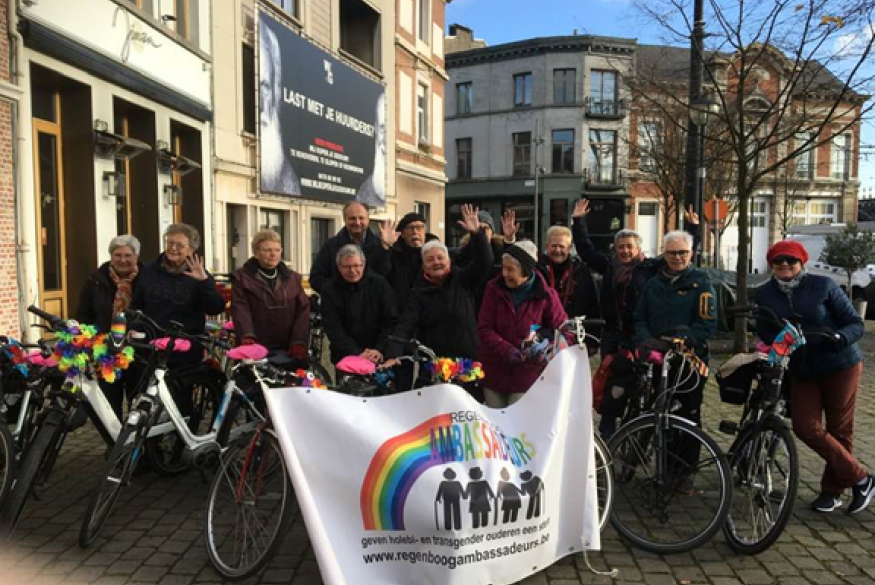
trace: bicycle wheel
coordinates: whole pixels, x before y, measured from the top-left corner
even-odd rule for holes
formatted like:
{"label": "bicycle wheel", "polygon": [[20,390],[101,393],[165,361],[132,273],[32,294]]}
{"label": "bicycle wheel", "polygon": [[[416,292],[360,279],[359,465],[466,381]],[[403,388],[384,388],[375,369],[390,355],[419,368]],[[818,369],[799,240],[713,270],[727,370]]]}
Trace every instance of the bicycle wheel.
{"label": "bicycle wheel", "polygon": [[[614,496],[611,523],[623,537],[642,549],[659,554],[672,554],[690,551],[705,543],[720,529],[727,517],[732,497],[732,486],[729,465],[719,446],[704,431],[682,418],[650,414],[638,418],[620,429],[609,443],[614,471]],[[657,432],[657,424],[663,425],[661,432]]]}
{"label": "bicycle wheel", "polygon": [[25,454],[12,487],[0,510],[0,530],[10,535],[14,532],[46,462],[51,458],[63,431],[65,423],[65,416],[63,412],[52,410],[46,416],[36,433]]}
{"label": "bicycle wheel", "polygon": [[[192,398],[192,408],[190,413],[185,413],[189,430],[196,435],[206,434],[210,430],[224,390],[224,382],[215,373],[205,370],[200,370],[169,379],[168,384],[173,393],[191,392]],[[166,477],[174,477],[186,472],[189,466],[183,457],[185,443],[177,432],[171,432],[163,435],[149,438],[145,443],[145,453],[150,467],[156,474]]]}
{"label": "bicycle wheel", "polygon": [[291,484],[278,442],[271,430],[253,435],[251,441],[241,440],[226,453],[220,469],[214,477],[208,496],[204,530],[205,544],[214,568],[225,577],[233,580],[244,579],[256,573],[270,560],[291,523],[294,498]]}
{"label": "bicycle wheel", "polygon": [[599,530],[603,531],[609,519],[613,502],[613,477],[608,447],[597,433],[593,433],[595,457],[596,482],[598,503],[599,523]]}
{"label": "bicycle wheel", "polygon": [[85,549],[93,543],[112,511],[113,507],[122,488],[126,487],[137,462],[143,453],[143,440],[140,424],[136,427],[125,424],[116,440],[115,444],[107,460],[103,474],[97,484],[82,523],[79,536],[79,545]]}
{"label": "bicycle wheel", "polygon": [[0,504],[1,506],[11,485],[14,474],[15,454],[15,448],[13,438],[9,430],[5,419],[0,416]]}
{"label": "bicycle wheel", "polygon": [[762,426],[752,426],[742,432],[731,455],[734,496],[729,516],[723,528],[728,544],[734,551],[744,554],[757,554],[767,549],[780,537],[792,513],[797,493],[799,477],[799,461],[796,446],[790,431],[782,421],[775,419],[767,419]]}

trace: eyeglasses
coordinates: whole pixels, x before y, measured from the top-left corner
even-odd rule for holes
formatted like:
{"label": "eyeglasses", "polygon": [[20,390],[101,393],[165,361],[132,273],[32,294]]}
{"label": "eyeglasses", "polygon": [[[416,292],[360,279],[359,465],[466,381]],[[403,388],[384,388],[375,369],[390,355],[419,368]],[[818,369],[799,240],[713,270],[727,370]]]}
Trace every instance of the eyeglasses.
{"label": "eyeglasses", "polygon": [[665,254],[672,256],[679,257],[684,257],[688,256],[691,252],[690,250],[667,250],[666,249]]}
{"label": "eyeglasses", "polygon": [[798,258],[787,256],[780,256],[772,259],[771,263],[774,265],[787,264],[791,266],[795,266],[801,262]]}
{"label": "eyeglasses", "polygon": [[189,247],[189,244],[186,242],[170,240],[166,240],[165,244],[165,248],[170,249],[185,249]]}
{"label": "eyeglasses", "polygon": [[407,224],[404,229],[407,229],[417,231],[425,231],[426,227],[424,224]]}

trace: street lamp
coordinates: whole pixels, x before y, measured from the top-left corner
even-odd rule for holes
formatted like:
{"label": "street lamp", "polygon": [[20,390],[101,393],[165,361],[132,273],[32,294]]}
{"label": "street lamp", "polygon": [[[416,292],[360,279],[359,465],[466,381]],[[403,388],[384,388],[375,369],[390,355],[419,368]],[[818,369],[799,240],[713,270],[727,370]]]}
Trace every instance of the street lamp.
{"label": "street lamp", "polygon": [[[705,127],[711,116],[719,113],[719,103],[708,97],[698,97],[690,101],[690,119],[696,127],[698,161],[697,177],[695,183],[695,210],[699,217],[697,241],[697,264],[702,265],[704,211],[703,203],[704,189],[704,182],[706,171],[704,161],[704,149]],[[719,255],[719,249],[714,253]]]}

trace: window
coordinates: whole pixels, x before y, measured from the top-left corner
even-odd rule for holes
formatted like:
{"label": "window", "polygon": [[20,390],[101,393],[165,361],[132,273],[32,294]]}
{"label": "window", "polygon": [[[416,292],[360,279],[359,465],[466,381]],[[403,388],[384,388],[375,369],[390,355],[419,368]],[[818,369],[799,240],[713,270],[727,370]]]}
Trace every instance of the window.
{"label": "window", "polygon": [[420,214],[425,218],[426,228],[430,230],[431,223],[430,204],[425,202],[415,201],[414,204],[414,212]]}
{"label": "window", "polygon": [[288,222],[287,220],[288,212],[278,210],[262,209],[260,213],[259,230],[272,230],[279,234],[283,251],[282,256],[284,259],[289,257],[288,250],[286,243],[287,229]]}
{"label": "window", "polygon": [[141,9],[149,15],[153,15],[153,0],[126,0],[131,4]]}
{"label": "window", "polygon": [[311,240],[310,244],[311,258],[310,266],[312,267],[320,250],[325,243],[333,234],[333,220],[324,218],[311,218]]}
{"label": "window", "polygon": [[429,144],[429,87],[419,83],[417,97],[417,125],[418,139],[419,143],[425,145]]}
{"label": "window", "polygon": [[362,0],[340,0],[340,48],[347,53],[366,64],[381,71],[380,44],[380,15]]}
{"label": "window", "polygon": [[[814,148],[809,146],[810,150],[805,151],[796,156],[794,163],[795,167],[794,172],[796,178],[803,179],[810,179],[813,177],[814,163]],[[798,133],[795,139],[797,148],[805,144],[812,136],[808,133]]]}
{"label": "window", "polygon": [[808,224],[831,224],[837,220],[836,211],[836,203],[823,201],[812,201],[809,205]]}
{"label": "window", "polygon": [[270,2],[282,9],[282,10],[295,17],[300,19],[299,8],[299,0],[270,0]]}
{"label": "window", "polygon": [[513,157],[512,162],[513,169],[512,172],[514,176],[527,176],[531,174],[531,157],[532,143],[531,132],[522,132],[512,134]]}
{"label": "window", "polygon": [[751,201],[751,208],[752,215],[751,220],[751,227],[756,228],[765,228],[766,226],[768,208],[767,206],[767,202],[763,201]]}
{"label": "window", "polygon": [[456,139],[457,155],[457,178],[471,178],[472,168],[472,139],[469,138]]}
{"label": "window", "polygon": [[255,134],[256,130],[256,109],[255,98],[256,88],[255,65],[255,55],[254,48],[250,45],[244,43],[242,46],[242,82],[241,86],[242,96],[242,111],[243,118],[242,123],[244,132]]}
{"label": "window", "polygon": [[575,101],[575,83],[576,73],[575,69],[554,69],[553,103],[558,104],[573,104]]}
{"label": "window", "polygon": [[849,166],[850,160],[849,152],[850,148],[850,138],[848,134],[834,135],[831,152],[831,178],[846,180],[849,178],[850,170]]}
{"label": "window", "polygon": [[589,147],[588,167],[590,174],[590,181],[595,184],[605,184],[609,185],[616,184],[615,172],[616,168],[616,132],[611,130],[604,130],[590,129],[589,134]]}
{"label": "window", "polygon": [[[199,4],[197,0],[173,0],[172,4],[174,13],[171,15],[175,18],[175,30],[177,34],[197,46],[199,41]],[[167,25],[174,21],[168,20]]]}
{"label": "window", "polygon": [[473,99],[472,92],[472,82],[467,82],[465,83],[460,83],[456,85],[456,93],[457,115],[470,114],[472,110],[472,103]]}
{"label": "window", "polygon": [[514,107],[529,106],[532,104],[532,73],[524,73],[515,75],[514,76]]}
{"label": "window", "polygon": [[605,115],[611,115],[615,114],[617,110],[616,79],[617,75],[616,72],[610,71],[592,70],[591,74],[590,97],[591,99],[590,108],[593,113]]}
{"label": "window", "polygon": [[640,121],[638,127],[638,143],[639,153],[638,166],[639,170],[650,172],[656,170],[656,156],[658,156],[659,148],[662,138],[662,128],[660,123],[655,121]]}
{"label": "window", "polygon": [[425,43],[429,42],[430,31],[432,20],[430,0],[419,0],[419,13],[418,34],[418,38]]}
{"label": "window", "polygon": [[553,130],[552,135],[552,173],[573,173],[574,159],[574,130]]}

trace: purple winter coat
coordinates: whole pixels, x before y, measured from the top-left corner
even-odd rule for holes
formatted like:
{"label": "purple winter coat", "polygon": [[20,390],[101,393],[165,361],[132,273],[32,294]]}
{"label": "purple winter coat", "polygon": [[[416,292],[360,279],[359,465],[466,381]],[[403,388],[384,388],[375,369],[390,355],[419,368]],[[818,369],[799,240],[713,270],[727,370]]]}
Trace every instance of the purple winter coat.
{"label": "purple winter coat", "polygon": [[478,332],[480,340],[479,360],[483,365],[485,375],[484,386],[496,392],[508,394],[526,392],[540,375],[542,368],[533,362],[512,363],[507,356],[511,348],[519,349],[522,341],[529,335],[531,325],[536,324],[556,330],[568,317],[555,290],[548,286],[540,274],[535,271],[536,277],[531,295],[528,300],[515,307],[509,291],[505,286],[503,278],[500,274],[487,284],[478,318]]}

